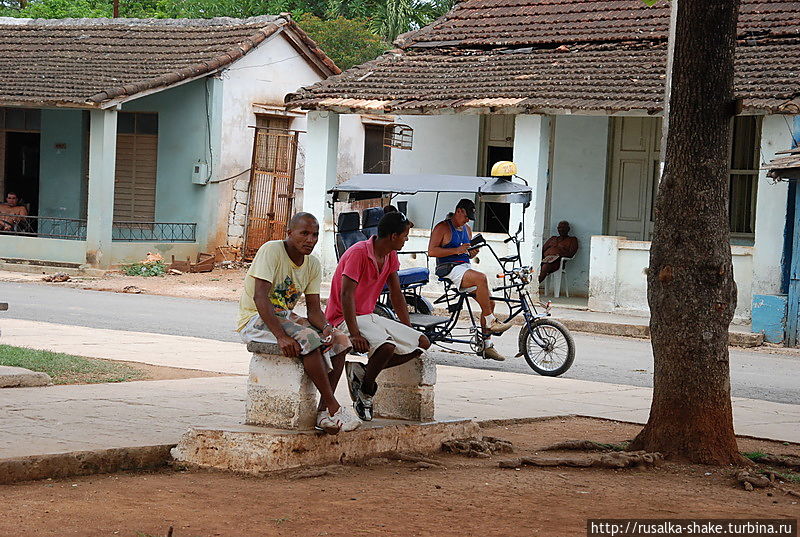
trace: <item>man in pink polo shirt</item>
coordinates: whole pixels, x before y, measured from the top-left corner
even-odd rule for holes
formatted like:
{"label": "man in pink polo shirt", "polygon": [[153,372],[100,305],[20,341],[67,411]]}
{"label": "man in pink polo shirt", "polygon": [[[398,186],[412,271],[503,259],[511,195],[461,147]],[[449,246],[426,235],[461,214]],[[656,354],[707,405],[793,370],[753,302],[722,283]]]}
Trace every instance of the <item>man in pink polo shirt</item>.
{"label": "man in pink polo shirt", "polygon": [[[326,316],[330,324],[343,330],[350,338],[354,351],[369,353],[367,366],[357,362],[347,362],[345,367],[350,393],[356,411],[362,420],[370,421],[373,416],[372,399],[377,390],[376,378],[384,368],[397,366],[417,357],[430,347],[430,342],[425,335],[411,328],[407,306],[401,290],[397,272],[400,266],[396,251],[402,249],[408,239],[409,229],[414,226],[401,212],[389,212],[379,222],[377,236],[354,244],[341,257],[331,283],[331,293],[327,303]],[[390,298],[400,322],[372,313],[383,289],[388,282]]]}

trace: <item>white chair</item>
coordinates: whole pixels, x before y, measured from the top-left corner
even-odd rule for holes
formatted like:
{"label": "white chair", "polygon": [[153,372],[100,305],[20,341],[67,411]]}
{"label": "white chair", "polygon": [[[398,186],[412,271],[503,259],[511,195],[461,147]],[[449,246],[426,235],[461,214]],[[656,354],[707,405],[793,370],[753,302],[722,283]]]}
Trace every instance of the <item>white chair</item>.
{"label": "white chair", "polygon": [[570,257],[562,257],[560,260],[560,266],[558,270],[548,275],[544,282],[544,293],[547,294],[548,280],[550,283],[551,292],[554,298],[559,298],[562,284],[562,279],[565,295],[569,299],[568,284],[568,280],[566,277],[566,263],[574,258]]}

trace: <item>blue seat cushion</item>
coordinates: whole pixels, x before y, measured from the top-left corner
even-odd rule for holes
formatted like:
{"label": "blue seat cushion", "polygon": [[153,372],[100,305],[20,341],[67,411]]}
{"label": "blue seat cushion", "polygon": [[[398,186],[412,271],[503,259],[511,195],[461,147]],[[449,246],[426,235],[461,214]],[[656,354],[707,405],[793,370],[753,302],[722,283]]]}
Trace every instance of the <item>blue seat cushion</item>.
{"label": "blue seat cushion", "polygon": [[427,283],[429,280],[429,269],[425,267],[415,267],[413,268],[402,269],[398,271],[398,275],[401,285],[408,285],[416,283]]}

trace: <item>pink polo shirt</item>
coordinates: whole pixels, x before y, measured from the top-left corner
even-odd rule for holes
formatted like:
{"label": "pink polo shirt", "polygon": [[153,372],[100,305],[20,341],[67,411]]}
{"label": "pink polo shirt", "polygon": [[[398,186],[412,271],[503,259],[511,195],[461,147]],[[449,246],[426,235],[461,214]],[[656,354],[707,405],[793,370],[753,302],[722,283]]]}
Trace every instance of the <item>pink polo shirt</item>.
{"label": "pink polo shirt", "polygon": [[378,265],[374,250],[374,237],[365,241],[358,242],[349,248],[340,259],[331,283],[331,292],[325,312],[327,320],[334,326],[339,326],[344,319],[341,302],[342,279],[344,275],[358,283],[355,295],[355,301],[356,315],[364,315],[372,313],[379,297],[390,275],[398,271],[400,266],[397,254],[394,250],[387,255],[381,271],[378,271]]}

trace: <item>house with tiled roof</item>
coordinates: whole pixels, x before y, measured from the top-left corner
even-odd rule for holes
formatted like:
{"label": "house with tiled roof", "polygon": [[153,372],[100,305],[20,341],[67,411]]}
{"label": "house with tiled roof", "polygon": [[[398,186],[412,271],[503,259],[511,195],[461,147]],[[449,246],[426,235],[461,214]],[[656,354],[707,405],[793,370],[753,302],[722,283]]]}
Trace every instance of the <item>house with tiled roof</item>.
{"label": "house with tiled roof", "polygon": [[[486,176],[494,161],[515,160],[521,176],[532,185],[534,198],[526,214],[526,260],[538,266],[543,242],[555,233],[557,222],[567,219],[580,243],[577,255],[566,264],[564,274],[571,296],[586,297],[579,303],[601,311],[647,310],[645,268],[648,264],[653,201],[663,165],[660,147],[670,8],[665,0],[649,8],[640,0],[464,0],[431,25],[400,36],[391,52],[286,96],[289,105],[329,122],[313,135],[336,137],[334,123],[353,114],[389,115],[414,129],[412,150],[391,152],[392,165],[401,163],[406,171]],[[753,295],[780,293],[788,185],[772,183],[760,166],[790,146],[800,110],[800,2],[785,0],[742,0],[738,26],[735,89],[742,111],[734,120],[730,167],[730,217],[731,245],[739,293],[738,320],[749,319]],[[474,227],[499,244],[503,236],[492,234],[515,228],[522,214],[500,204],[481,204]],[[409,204],[409,217],[424,228],[444,217],[453,204],[441,199],[435,209],[432,201],[417,195]],[[326,178],[314,177],[317,190],[329,188],[337,179],[331,171]],[[495,269],[484,260],[480,268],[490,275]],[[319,211],[323,207],[309,198],[310,208]],[[321,158],[321,153],[308,153],[309,160]]]}
{"label": "house with tiled roof", "polygon": [[0,259],[104,267],[143,259],[148,251],[184,260],[223,245],[243,246],[244,241],[259,245],[272,235],[282,236],[295,198],[302,198],[303,145],[306,122],[304,114],[284,110],[284,94],[341,72],[322,50],[287,16],[266,16],[243,19],[220,18],[207,20],[69,19],[58,20],[0,18],[0,184],[4,195],[13,191],[29,215],[13,221],[13,229],[0,230]]}

